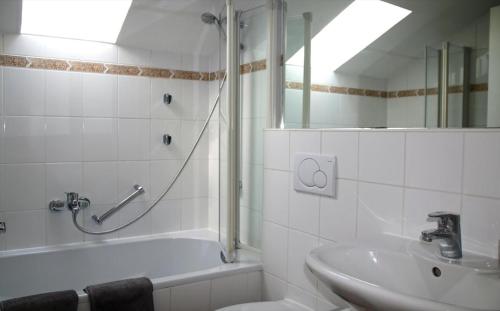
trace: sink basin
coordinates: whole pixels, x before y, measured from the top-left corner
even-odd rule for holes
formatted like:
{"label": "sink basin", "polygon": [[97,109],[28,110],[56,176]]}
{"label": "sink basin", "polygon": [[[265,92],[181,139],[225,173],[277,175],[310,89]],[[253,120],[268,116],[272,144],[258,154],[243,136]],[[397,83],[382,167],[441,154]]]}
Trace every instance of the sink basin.
{"label": "sink basin", "polygon": [[372,311],[379,310],[437,311],[500,310],[500,272],[498,268],[498,260],[466,253],[462,259],[452,261],[442,258],[437,254],[438,246],[422,242],[392,237],[387,237],[375,242],[371,241],[322,246],[311,251],[306,258],[306,263],[310,270],[332,291],[355,306]]}

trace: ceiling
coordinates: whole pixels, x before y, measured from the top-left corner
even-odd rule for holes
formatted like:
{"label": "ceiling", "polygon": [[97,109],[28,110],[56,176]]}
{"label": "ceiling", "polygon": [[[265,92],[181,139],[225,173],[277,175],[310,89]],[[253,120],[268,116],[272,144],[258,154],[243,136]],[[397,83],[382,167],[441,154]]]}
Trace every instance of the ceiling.
{"label": "ceiling", "polygon": [[[425,45],[437,45],[454,33],[468,26],[474,21],[487,13],[489,8],[500,4],[500,0],[385,0],[386,1],[411,10],[413,13],[340,68],[339,71],[351,74],[385,78],[407,65],[409,61],[422,56]],[[217,50],[219,37],[215,25],[208,25],[201,22],[200,15],[205,12],[219,13],[224,11],[224,0],[134,0],[117,42],[119,45],[188,54],[210,55]],[[313,12],[313,35],[317,33],[354,0],[287,0],[287,57],[292,55],[303,46],[303,24],[301,18],[303,12]],[[20,28],[22,0],[0,0],[0,32],[9,33],[18,33]],[[266,0],[236,0],[236,7],[243,10],[263,5]],[[263,32],[262,27],[257,27],[258,31]]]}
{"label": "ceiling", "polygon": [[[217,50],[219,37],[215,26],[204,24],[199,17],[205,12],[211,12],[217,15],[224,10],[224,0],[134,0],[123,26],[117,42],[118,45],[154,50],[167,51],[185,54],[208,55]],[[22,7],[22,0],[0,0],[0,32],[7,33],[19,33],[21,21]],[[244,10],[264,4],[264,0],[235,0],[236,9]]]}

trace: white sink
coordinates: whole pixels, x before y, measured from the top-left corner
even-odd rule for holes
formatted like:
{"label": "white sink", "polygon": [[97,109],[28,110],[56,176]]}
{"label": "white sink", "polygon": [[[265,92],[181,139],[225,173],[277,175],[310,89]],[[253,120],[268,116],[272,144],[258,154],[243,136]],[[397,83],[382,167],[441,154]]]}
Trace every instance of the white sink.
{"label": "white sink", "polygon": [[400,238],[389,237],[375,242],[356,242],[348,244],[328,245],[315,249],[307,256],[306,263],[313,273],[332,291],[355,306],[373,311],[379,310],[437,311],[481,310],[500,310],[500,272],[498,268],[498,260],[465,253],[464,258],[459,261],[451,261],[438,257],[438,246]]}

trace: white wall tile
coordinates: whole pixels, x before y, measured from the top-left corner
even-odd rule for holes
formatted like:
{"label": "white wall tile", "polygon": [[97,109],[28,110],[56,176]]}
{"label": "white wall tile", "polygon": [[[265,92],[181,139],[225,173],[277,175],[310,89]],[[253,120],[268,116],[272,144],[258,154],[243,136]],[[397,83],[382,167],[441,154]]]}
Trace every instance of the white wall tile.
{"label": "white wall tile", "polygon": [[181,227],[182,200],[164,200],[159,202],[157,206],[152,210],[152,229],[153,233],[162,233],[166,232],[179,231]]}
{"label": "white wall tile", "polygon": [[355,132],[322,132],[322,154],[326,154],[335,155],[337,158],[337,176],[340,178],[356,179],[358,175],[358,147],[359,133]]}
{"label": "white wall tile", "polygon": [[[103,224],[98,224],[92,219],[92,215],[96,215],[100,216],[112,208],[116,206],[115,204],[96,204],[86,193],[82,193],[82,195],[88,196],[91,200],[92,208],[84,209],[79,218],[79,223],[83,224],[88,230],[100,232],[105,230],[109,230],[123,224],[119,216],[109,218]],[[85,241],[103,241],[109,239],[115,239],[119,237],[119,232],[114,232],[114,233],[102,235],[89,235],[85,234],[84,237]]]}
{"label": "white wall tile", "polygon": [[45,72],[40,70],[12,68],[4,68],[4,95],[5,115],[21,116],[27,116],[31,115],[42,116],[44,113],[45,83]]}
{"label": "white wall tile", "polygon": [[220,278],[214,279],[211,282],[211,310],[214,310],[228,306],[234,305],[242,302],[247,301],[247,294],[248,290],[247,283],[247,275],[243,273]]}
{"label": "white wall tile", "polygon": [[374,133],[362,132],[359,139],[359,180],[399,185],[402,185],[404,181],[404,133],[400,133],[378,132]]}
{"label": "white wall tile", "polygon": [[495,258],[498,258],[498,250],[500,238],[500,200],[496,200],[469,196],[463,196],[462,219],[461,218],[463,248]]}
{"label": "white wall tile", "polygon": [[289,213],[289,193],[290,185],[289,187],[290,173],[286,172],[264,169],[264,185],[263,206],[264,210],[263,215],[264,219],[282,225],[288,225]]}
{"label": "white wall tile", "polygon": [[282,131],[270,130],[264,132],[264,167],[267,168],[283,170],[290,170],[290,136],[288,131]]}
{"label": "white wall tile", "polygon": [[317,236],[314,236],[293,230],[289,230],[288,263],[288,276],[287,281],[301,288],[310,292],[314,292],[317,286],[317,279],[312,274],[305,264],[305,259],[308,253],[313,249],[319,246],[319,240]]}
{"label": "white wall tile", "polygon": [[45,45],[44,53],[40,56],[44,57],[81,60],[111,63],[117,63],[117,48],[115,44],[91,41],[60,38],[52,37],[42,37]]}
{"label": "white wall tile", "polygon": [[0,166],[0,209],[4,211],[16,211],[41,209],[46,207],[45,196],[45,168],[43,164],[20,164],[18,165],[4,165]]}
{"label": "white wall tile", "polygon": [[[183,143],[181,137],[181,125],[180,121],[176,120],[158,120],[152,119],[151,122],[150,153],[150,157],[152,160],[167,159],[182,159],[182,145]],[[163,142],[163,135],[166,134],[172,136],[172,141],[170,145],[165,145]]]}
{"label": "white wall tile", "polygon": [[296,191],[293,187],[293,173],[290,174],[289,203],[289,227],[295,229],[315,235],[319,235],[320,196],[312,194]]}
{"label": "white wall tile", "polygon": [[6,236],[6,249],[16,249],[34,247],[44,245],[45,241],[45,210],[37,210],[35,211],[25,211],[5,213],[5,221],[8,225],[8,233]]}
{"label": "white wall tile", "polygon": [[[175,79],[151,79],[151,118],[158,119],[182,119],[184,102],[182,98],[182,81]],[[172,95],[172,100],[170,104],[164,103],[164,94],[168,94]]]}
{"label": "white wall tile", "polygon": [[262,258],[264,270],[282,279],[287,280],[287,267],[288,245],[288,232],[287,228],[265,221],[263,225],[262,246]]}
{"label": "white wall tile", "polygon": [[465,140],[464,169],[464,181],[463,192],[467,194],[480,195],[500,198],[500,184],[497,177],[500,176],[500,133],[496,132],[490,132],[488,133],[465,133]]}
{"label": "white wall tile", "polygon": [[46,231],[46,245],[52,245],[65,244],[70,243],[83,242],[84,238],[82,232],[78,231],[70,220],[72,216],[70,211],[66,210],[62,212],[53,212],[48,210],[43,211],[46,213],[45,217],[46,225],[45,223]]}
{"label": "white wall tile", "polygon": [[83,145],[82,143],[83,137],[83,118],[52,117],[46,117],[46,135],[45,139],[46,147],[46,162],[69,162],[82,161],[83,153],[82,149]]}
{"label": "white wall tile", "polygon": [[182,200],[181,230],[186,230],[206,228],[208,227],[208,202],[207,198],[188,198]]}
{"label": "white wall tile", "polygon": [[406,185],[414,187],[455,192],[461,192],[462,169],[463,153],[463,133],[408,133],[406,145]]}
{"label": "white wall tile", "polygon": [[118,115],[122,118],[148,118],[150,115],[150,105],[151,83],[151,79],[147,78],[138,77],[118,76]]}
{"label": "white wall tile", "polygon": [[[150,179],[151,187],[150,194],[152,200],[156,200],[167,188],[173,179],[181,165],[180,161],[174,160],[168,160],[164,161],[150,161]],[[178,199],[182,197],[182,190],[181,183],[177,182],[172,188],[169,192],[163,199]]]}
{"label": "white wall tile", "polygon": [[4,34],[4,50],[6,54],[17,55],[21,55],[40,56],[44,54],[45,50],[45,37],[38,36],[24,35],[8,34]]}
{"label": "white wall tile", "polygon": [[[118,232],[118,237],[128,237],[148,235],[152,234],[152,216],[149,212],[139,220],[128,227],[123,229]],[[135,201],[130,203],[116,216],[119,218],[120,224],[128,223],[143,213],[149,206],[144,202],[137,202]]]}
{"label": "white wall tile", "polygon": [[145,190],[143,194],[133,200],[136,203],[140,203],[145,204],[149,201],[150,197],[150,178],[149,176],[150,172],[149,163],[145,161],[122,161],[118,163],[118,196],[119,200],[126,197],[135,190],[133,186],[135,185],[139,185],[143,186]]}
{"label": "white wall tile", "polygon": [[82,116],[83,110],[83,76],[81,73],[54,71],[46,71],[45,94],[45,113],[49,116]]}
{"label": "white wall tile", "polygon": [[[171,290],[171,310],[180,311],[206,311],[210,310],[210,281],[203,281],[174,287]],[[192,298],[196,297],[196,299]]]}
{"label": "white wall tile", "polygon": [[90,199],[93,204],[113,204],[117,202],[117,167],[116,162],[92,162],[83,164],[83,188],[84,190],[82,194]]}
{"label": "white wall tile", "polygon": [[337,180],[337,197],[335,198],[322,197],[320,203],[320,236],[327,239],[341,242],[353,240],[356,236],[357,206],[357,182],[344,180]]}
{"label": "white wall tile", "polygon": [[83,168],[82,163],[51,163],[46,165],[46,176],[45,180],[46,184],[46,201],[57,200],[66,200],[65,192],[72,192],[83,193]]}
{"label": "white wall tile", "polygon": [[200,81],[182,80],[182,93],[183,105],[182,110],[183,114],[183,118],[187,120],[204,120],[208,117],[209,104],[207,100],[209,92],[208,85],[206,82]]}
{"label": "white wall tile", "polygon": [[263,275],[263,289],[262,287],[263,295],[263,301],[272,301],[281,300],[285,298],[287,291],[287,283],[283,280],[272,275],[268,273],[264,272]]}
{"label": "white wall tile", "polygon": [[419,239],[420,235],[423,230],[431,229],[435,227],[435,224],[428,222],[428,214],[437,211],[448,211],[460,214],[461,198],[459,194],[455,194],[422,190],[412,189],[406,189],[405,196],[403,224],[403,235],[412,239]]}
{"label": "white wall tile", "polygon": [[106,118],[84,118],[83,145],[83,159],[86,161],[108,161],[117,159],[117,143],[118,139],[117,130],[117,124],[116,119]]}
{"label": "white wall tile", "polygon": [[[181,136],[180,138],[182,142],[181,149],[182,147],[182,158],[186,158],[191,151],[204,125],[204,121],[200,121],[183,120],[181,123]],[[192,159],[208,159],[208,145],[209,141],[207,132],[205,132],[202,137],[195,150],[192,156]]]}
{"label": "white wall tile", "polygon": [[178,182],[182,183],[182,194],[183,198],[187,198],[208,197],[208,160],[191,160],[187,165],[181,177]]}
{"label": "white wall tile", "polygon": [[402,216],[403,194],[403,188],[397,187],[359,182],[358,215],[357,236],[363,238],[370,238],[382,234],[396,234],[400,235],[402,232]]}
{"label": "white wall tile", "polygon": [[2,160],[5,163],[22,163],[43,162],[45,159],[45,145],[44,141],[45,125],[45,121],[43,117],[4,117],[4,130],[2,150]]}
{"label": "white wall tile", "polygon": [[112,117],[116,115],[117,111],[117,77],[113,75],[93,74],[83,74],[83,115],[89,117]]}
{"label": "white wall tile", "polygon": [[150,121],[145,119],[118,119],[118,160],[149,160],[150,150],[149,144],[150,142]]}
{"label": "white wall tile", "polygon": [[295,153],[299,152],[303,152],[319,154],[321,151],[321,132],[315,132],[309,131],[305,132],[299,131],[290,131],[290,167],[292,170],[294,163],[294,159]]}

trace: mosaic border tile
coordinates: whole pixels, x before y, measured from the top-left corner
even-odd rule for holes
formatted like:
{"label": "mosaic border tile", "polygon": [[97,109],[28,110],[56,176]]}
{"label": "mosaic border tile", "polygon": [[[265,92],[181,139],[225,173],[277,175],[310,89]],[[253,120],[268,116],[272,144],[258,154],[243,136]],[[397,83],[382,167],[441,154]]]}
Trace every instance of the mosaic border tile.
{"label": "mosaic border tile", "polygon": [[[213,81],[222,79],[226,71],[208,72],[190,71],[175,69],[147,67],[128,65],[70,60],[45,58],[0,54],[0,66],[52,70],[91,73],[96,73],[133,76],[142,77],[204,81]],[[267,67],[266,60],[263,59],[240,65],[240,74],[247,74],[263,70]]]}
{"label": "mosaic border tile", "polygon": [[[354,88],[339,86],[322,85],[318,84],[311,84],[311,91],[336,94],[351,95],[372,97],[381,98],[399,98],[423,96],[428,95],[438,95],[438,88],[419,89],[401,90],[388,91],[382,90],[377,90]],[[479,92],[488,91],[488,83],[482,83],[480,84],[472,84],[470,88],[470,92]],[[286,81],[286,88],[289,89],[302,90],[304,85],[300,82]],[[454,86],[450,86],[448,93],[450,94],[463,93],[463,85],[458,85]]]}

